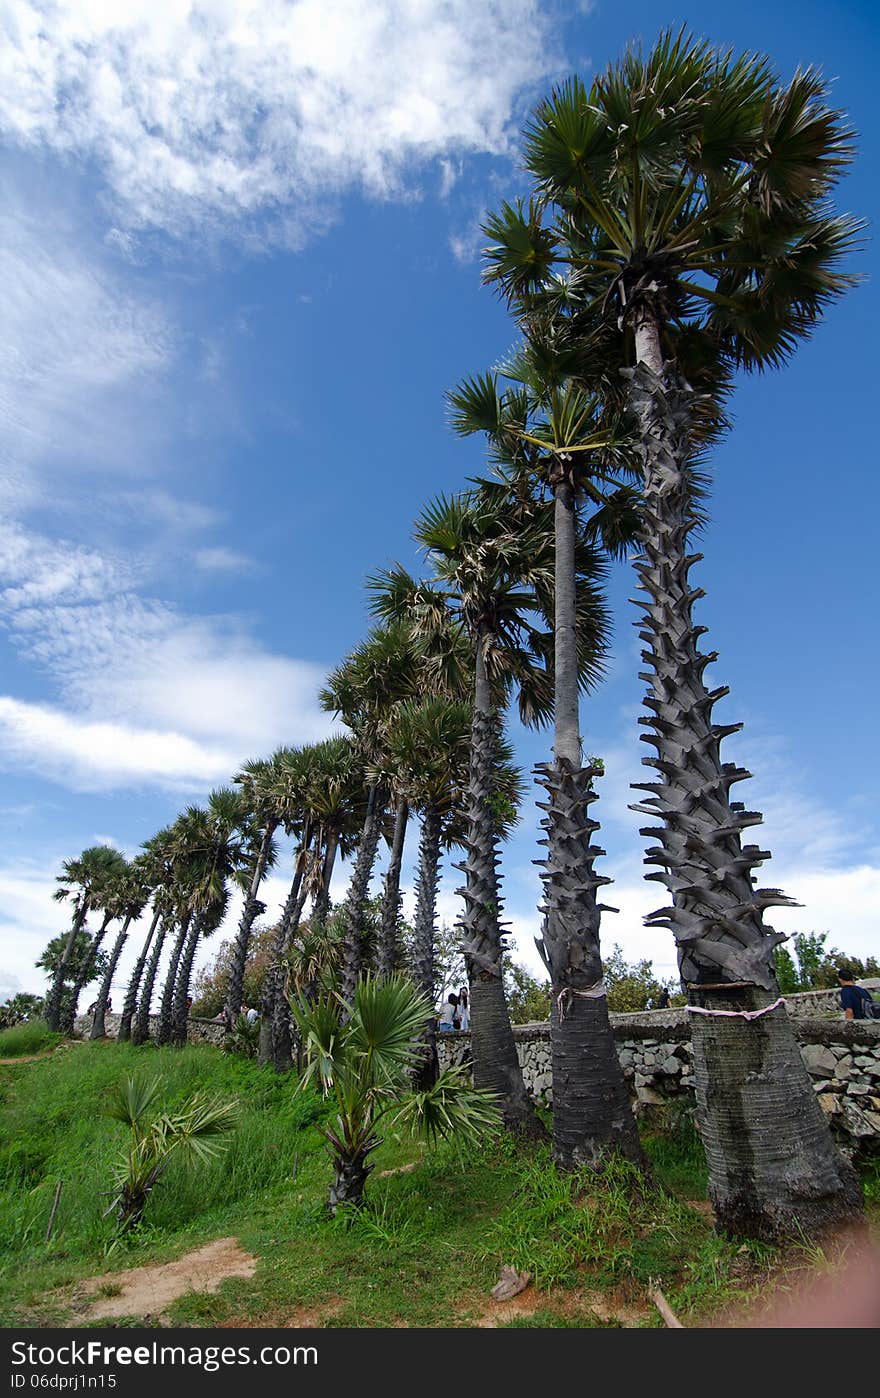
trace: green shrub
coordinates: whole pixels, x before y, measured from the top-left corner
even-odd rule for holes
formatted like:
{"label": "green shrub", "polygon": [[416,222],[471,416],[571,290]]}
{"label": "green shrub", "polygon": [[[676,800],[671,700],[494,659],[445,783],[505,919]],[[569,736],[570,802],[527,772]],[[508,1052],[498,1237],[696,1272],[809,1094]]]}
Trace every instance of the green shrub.
{"label": "green shrub", "polygon": [[37,1053],[60,1042],[61,1035],[52,1032],[43,1019],[22,1023],[0,1032],[0,1058],[10,1058]]}

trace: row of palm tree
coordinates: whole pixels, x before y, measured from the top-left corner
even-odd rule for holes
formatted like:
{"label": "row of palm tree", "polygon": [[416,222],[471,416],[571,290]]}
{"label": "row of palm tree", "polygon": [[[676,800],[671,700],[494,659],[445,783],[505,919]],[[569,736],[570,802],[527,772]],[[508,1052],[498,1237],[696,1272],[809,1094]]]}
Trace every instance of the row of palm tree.
{"label": "row of palm tree", "polygon": [[[498,369],[467,378],[448,396],[454,430],[486,439],[490,471],[460,494],[431,502],[415,526],[428,566],[420,579],[395,564],[368,580],[375,629],[329,677],[320,702],[344,721],[349,734],[247,765],[227,790],[147,842],[139,871],[153,898],[152,957],[144,946],[124,1010],[142,1036],[164,938],[174,932],[160,1015],[159,1041],[181,1040],[195,949],[222,921],[230,877],[246,891],[226,1006],[230,1019],[240,1011],[244,964],[279,829],[295,841],[294,871],[263,993],[261,1055],[281,1071],[291,1066],[293,1037],[285,963],[311,898],[310,935],[326,926],[335,858],[356,855],[343,915],[341,1004],[351,1006],[365,971],[397,966],[402,847],[411,812],[421,819],[412,979],[433,998],[433,937],[439,864],[445,847],[464,847],[461,934],[472,993],[474,1084],[496,1093],[508,1128],[534,1136],[543,1130],[523,1086],[500,975],[503,934],[499,848],[523,794],[503,729],[512,700],[526,725],[553,724],[553,758],[536,770],[546,794],[543,923],[539,946],[552,983],[553,1151],[566,1169],[616,1150],[639,1163],[640,1144],[616,1054],[602,981],[598,823],[592,815],[602,763],[584,756],[579,701],[601,679],[610,623],[602,591],[608,560],[635,550],[648,689],[644,724],[655,779],[639,784],[655,874],[671,898],[648,922],[673,932],[691,1013],[698,1109],[716,1215],[724,1228],[759,1236],[817,1229],[859,1212],[856,1176],[836,1150],[777,995],[772,950],[783,938],[763,922],[766,908],[791,903],[779,890],[757,888],[753,872],[769,855],[741,837],[760,817],[729,797],[748,772],[720,759],[721,740],[738,726],[712,723],[712,707],[727,689],[708,690],[693,608],[691,537],[701,524],[707,452],[725,429],[735,372],[782,364],[854,278],[841,268],[858,226],[829,207],[830,193],[852,156],[852,134],[812,70],[781,84],[764,57],[720,52],[684,33],[664,34],[647,56],[634,48],[587,86],[572,78],[538,108],[524,136],[531,195],[489,217],[485,280],[503,294],[519,329],[519,346]],[[85,854],[66,886],[78,888],[71,938],[93,908],[109,921],[136,915],[136,894],[112,898]],[[365,906],[382,836],[390,846],[377,946],[365,945]],[[419,1054],[422,1082],[436,1078],[436,1050],[428,1025]]]}

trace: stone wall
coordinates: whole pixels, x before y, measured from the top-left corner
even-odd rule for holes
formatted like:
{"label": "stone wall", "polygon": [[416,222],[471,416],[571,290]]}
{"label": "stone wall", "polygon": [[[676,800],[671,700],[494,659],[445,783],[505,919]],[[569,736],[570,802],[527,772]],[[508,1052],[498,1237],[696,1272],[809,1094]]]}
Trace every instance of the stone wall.
{"label": "stone wall", "polygon": [[[838,1008],[834,1019],[794,1014],[795,1034],[821,1104],[841,1145],[848,1150],[880,1146],[880,1022],[843,1021]],[[635,1109],[639,1114],[668,1102],[693,1103],[690,1025],[683,1009],[610,1016],[619,1057]],[[514,1035],[527,1089],[540,1104],[553,1106],[548,1023],[514,1026]],[[469,1034],[454,1033],[439,1035],[441,1066],[469,1060]]]}
{"label": "stone wall", "polygon": [[[222,1023],[212,1020],[190,1017],[188,1024],[188,1041],[192,1043],[208,1043],[220,1045],[224,1042],[225,1031]],[[74,1027],[74,1038],[88,1039],[91,1031],[92,1017],[89,1013],[76,1016]],[[104,1019],[108,1038],[116,1039],[121,1015],[110,1012]],[[155,1039],[158,1031],[159,1015],[150,1015],[149,1038]]]}
{"label": "stone wall", "polygon": [[[786,997],[786,1010],[794,1022],[795,1033],[820,1102],[842,1146],[847,1149],[880,1146],[880,1021],[844,1021],[835,990]],[[643,1112],[668,1102],[693,1103],[689,1015],[682,1009],[610,1016],[618,1052],[636,1112]],[[528,1091],[542,1104],[552,1106],[549,1026],[546,1022],[514,1027],[514,1036]],[[446,1033],[438,1036],[441,1066],[469,1058],[470,1034]],[[222,1044],[225,1030],[219,1021],[189,1018],[188,1042]],[[79,1015],[75,1023],[75,1037],[87,1038],[91,1027],[91,1015]],[[106,1016],[107,1037],[116,1038],[120,1016],[112,1013]],[[150,1037],[156,1037],[158,1016],[150,1016]]]}

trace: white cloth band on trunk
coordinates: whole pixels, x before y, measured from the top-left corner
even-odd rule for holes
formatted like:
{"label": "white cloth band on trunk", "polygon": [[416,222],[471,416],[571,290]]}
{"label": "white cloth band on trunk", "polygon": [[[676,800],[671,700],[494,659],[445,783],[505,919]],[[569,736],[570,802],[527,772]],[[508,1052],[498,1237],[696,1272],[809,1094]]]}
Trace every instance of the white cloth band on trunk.
{"label": "white cloth band on trunk", "polygon": [[687,1012],[717,1017],[741,1017],[747,1020],[753,1020],[766,1014],[784,1004],[784,997],[780,997],[775,1001],[764,1008],[752,1011],[742,1011],[716,1010],[693,1006],[686,1006]]}

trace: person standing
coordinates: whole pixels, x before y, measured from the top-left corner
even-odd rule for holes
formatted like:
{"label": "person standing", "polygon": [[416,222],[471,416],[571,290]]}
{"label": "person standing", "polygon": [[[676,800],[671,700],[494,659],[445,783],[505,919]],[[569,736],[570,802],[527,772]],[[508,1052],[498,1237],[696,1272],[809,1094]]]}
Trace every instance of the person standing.
{"label": "person standing", "polygon": [[877,1016],[877,1008],[869,991],[863,987],[856,985],[851,971],[843,967],[838,973],[840,989],[840,1003],[846,1020],[874,1020]]}
{"label": "person standing", "polygon": [[455,1028],[455,1018],[458,1007],[458,998],[454,993],[449,992],[439,1012],[439,1032],[452,1032]]}
{"label": "person standing", "polygon": [[458,1000],[457,1015],[455,1021],[455,1028],[462,1032],[469,1031],[469,993],[467,987],[461,987],[458,996]]}

